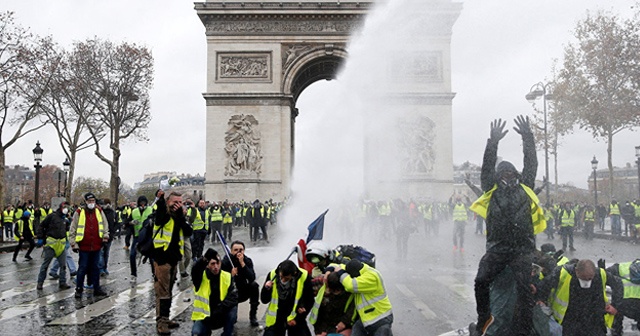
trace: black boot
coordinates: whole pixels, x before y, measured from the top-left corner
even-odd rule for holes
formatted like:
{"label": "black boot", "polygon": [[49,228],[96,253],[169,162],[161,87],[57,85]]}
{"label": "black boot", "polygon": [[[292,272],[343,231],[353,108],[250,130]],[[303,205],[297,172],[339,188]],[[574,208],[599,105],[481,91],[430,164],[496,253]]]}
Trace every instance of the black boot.
{"label": "black boot", "polygon": [[156,317],[157,325],[156,324],[158,335],[170,335],[171,333],[169,326],[169,319],[171,303],[171,299],[159,299],[159,316]]}
{"label": "black boot", "polygon": [[252,327],[258,327],[259,325],[257,318],[257,311],[259,303],[251,303],[250,310],[250,323]]}

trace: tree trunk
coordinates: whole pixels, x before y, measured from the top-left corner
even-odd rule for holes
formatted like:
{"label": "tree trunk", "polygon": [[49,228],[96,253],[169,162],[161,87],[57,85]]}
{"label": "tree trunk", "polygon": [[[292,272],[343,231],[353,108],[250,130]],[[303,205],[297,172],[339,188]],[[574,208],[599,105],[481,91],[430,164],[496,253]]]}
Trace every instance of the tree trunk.
{"label": "tree trunk", "polygon": [[5,151],[4,147],[0,144],[0,211],[4,211],[5,204],[4,200],[6,191],[5,176]]}
{"label": "tree trunk", "polygon": [[111,165],[110,190],[110,197],[112,204],[114,208],[118,206],[116,202],[118,201],[117,197],[118,195],[120,182],[119,173],[119,161],[121,154],[119,148],[119,142],[118,133],[116,130],[116,137],[114,137],[114,142],[111,147],[112,149],[112,161]]}
{"label": "tree trunk", "polygon": [[613,136],[612,132],[609,132],[607,136],[608,136],[607,151],[607,160],[609,172],[609,197],[608,201],[611,202],[611,201],[614,197],[613,193],[614,189],[614,176],[612,160],[612,150]]}

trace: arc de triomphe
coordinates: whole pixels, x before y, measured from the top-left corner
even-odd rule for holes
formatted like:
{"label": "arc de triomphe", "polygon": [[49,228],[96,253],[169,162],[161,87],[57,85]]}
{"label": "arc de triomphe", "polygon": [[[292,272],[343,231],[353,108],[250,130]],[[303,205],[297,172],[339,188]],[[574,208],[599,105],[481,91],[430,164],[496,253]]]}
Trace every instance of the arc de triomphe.
{"label": "arc de triomphe", "polygon": [[[348,56],[347,45],[354,30],[359,28],[375,4],[375,0],[365,1],[229,1],[213,0],[195,4],[195,9],[206,30],[207,52],[207,91],[203,95],[206,102],[206,181],[205,192],[208,199],[215,200],[227,198],[237,200],[269,199],[280,200],[289,195],[294,149],[294,125],[297,114],[296,101],[301,92],[314,81],[335,79],[340,66]],[[379,199],[391,197],[445,199],[451,194],[453,177],[451,107],[454,95],[451,90],[450,44],[452,27],[461,10],[461,4],[445,0],[416,0],[429,2],[431,8],[420,28],[424,38],[430,41],[429,50],[407,55],[416,68],[408,70],[420,80],[383,100],[392,105],[396,114],[405,114],[413,128],[408,137],[418,139],[421,152],[409,153],[411,163],[404,162],[403,177],[385,180],[383,172],[389,163],[375,155],[369,155],[365,178],[369,187],[365,197]],[[386,140],[379,138],[365,141],[367,148]]]}

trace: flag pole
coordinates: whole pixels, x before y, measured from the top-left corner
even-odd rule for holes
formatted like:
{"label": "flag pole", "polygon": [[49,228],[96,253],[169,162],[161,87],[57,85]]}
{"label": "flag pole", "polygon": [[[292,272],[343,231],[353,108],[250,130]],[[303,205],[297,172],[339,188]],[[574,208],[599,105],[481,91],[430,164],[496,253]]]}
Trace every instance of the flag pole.
{"label": "flag pole", "polygon": [[216,235],[217,235],[225,253],[231,264],[232,268],[236,268],[235,267],[231,259],[230,254],[227,248],[226,243],[224,240],[224,239],[218,230],[216,230]]}

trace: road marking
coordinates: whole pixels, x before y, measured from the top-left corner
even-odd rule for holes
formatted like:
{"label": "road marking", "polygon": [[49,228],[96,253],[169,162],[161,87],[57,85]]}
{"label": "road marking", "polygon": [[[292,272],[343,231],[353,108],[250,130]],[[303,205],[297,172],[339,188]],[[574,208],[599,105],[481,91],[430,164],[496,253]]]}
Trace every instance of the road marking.
{"label": "road marking", "polygon": [[81,325],[90,321],[94,318],[107,312],[118,306],[122,305],[132,300],[149,292],[153,289],[153,284],[150,280],[139,284],[135,287],[126,290],[114,296],[110,296],[75,311],[75,312],[49,322],[48,325]]}
{"label": "road marking", "polygon": [[[0,310],[0,321],[4,321],[8,319],[28,313],[37,309],[40,307],[50,305],[56,302],[64,300],[73,296],[75,292],[75,288],[72,285],[72,288],[54,293],[23,304],[13,306]],[[114,280],[109,280],[105,285],[115,282],[115,278]]]}
{"label": "road marking", "polygon": [[413,304],[422,314],[425,318],[429,320],[436,319],[437,315],[421,300],[411,291],[403,284],[397,284],[396,286],[401,293],[405,296],[410,299]]}
{"label": "road marking", "polygon": [[447,287],[452,291],[468,302],[475,303],[475,295],[472,287],[468,285],[463,283],[459,283],[458,279],[454,277],[444,275],[446,276],[439,276],[433,277],[433,279]]}

